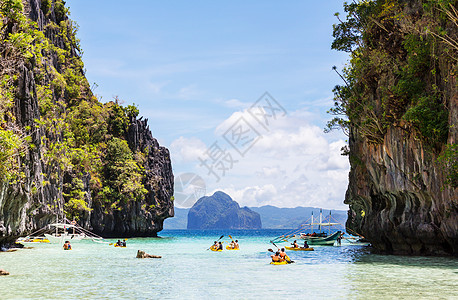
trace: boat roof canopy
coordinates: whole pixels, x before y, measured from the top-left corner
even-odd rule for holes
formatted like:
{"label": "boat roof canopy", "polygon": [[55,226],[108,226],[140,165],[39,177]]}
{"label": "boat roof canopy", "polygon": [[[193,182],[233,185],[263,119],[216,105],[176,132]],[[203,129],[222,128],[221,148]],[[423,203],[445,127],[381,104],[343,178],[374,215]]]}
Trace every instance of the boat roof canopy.
{"label": "boat roof canopy", "polygon": [[48,224],[48,226],[50,226],[60,228],[77,228],[77,226],[69,224],[63,223],[54,223],[52,224]]}

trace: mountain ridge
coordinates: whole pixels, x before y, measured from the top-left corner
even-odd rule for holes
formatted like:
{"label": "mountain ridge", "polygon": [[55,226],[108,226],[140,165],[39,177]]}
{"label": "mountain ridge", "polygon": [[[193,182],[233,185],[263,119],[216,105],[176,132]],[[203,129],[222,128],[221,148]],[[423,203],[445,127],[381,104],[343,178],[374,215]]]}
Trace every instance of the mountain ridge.
{"label": "mountain ridge", "polygon": [[187,229],[260,229],[262,226],[260,215],[246,207],[240,207],[238,203],[225,193],[217,190],[212,196],[205,196],[201,198],[189,209],[187,219]]}
{"label": "mountain ridge", "polygon": [[[258,207],[247,207],[250,209],[260,214],[263,229],[292,229],[296,228],[301,224],[308,220],[311,216],[311,212],[313,211],[314,217],[318,219],[320,208],[299,206],[294,208],[281,208],[269,205]],[[164,229],[186,229],[187,221],[187,214],[190,208],[179,208],[175,207],[175,217],[164,220]],[[343,210],[331,210],[332,212],[333,220],[334,218],[343,225],[338,228],[343,230],[347,217],[347,212]],[[329,214],[329,210],[323,210],[323,217],[327,217]],[[270,210],[273,212],[268,212]]]}

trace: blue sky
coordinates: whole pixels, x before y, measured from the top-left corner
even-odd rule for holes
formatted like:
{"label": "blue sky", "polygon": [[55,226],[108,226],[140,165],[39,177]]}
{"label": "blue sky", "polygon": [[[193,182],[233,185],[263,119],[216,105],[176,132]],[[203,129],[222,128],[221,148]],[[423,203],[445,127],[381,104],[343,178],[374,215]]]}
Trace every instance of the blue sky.
{"label": "blue sky", "polygon": [[[343,67],[348,58],[347,54],[331,50],[332,24],[337,22],[334,13],[342,11],[343,1],[151,1],[141,0],[129,2],[112,0],[67,0],[72,17],[80,26],[78,35],[84,52],[83,58],[89,82],[99,85],[94,91],[102,101],[109,101],[116,95],[127,104],[135,103],[144,117],[148,118],[151,131],[160,143],[171,150],[175,176],[187,172],[197,173],[205,181],[207,194],[217,190],[226,191],[242,205],[258,206],[268,204],[280,206],[320,206],[326,208],[346,208],[342,203],[347,183],[348,161],[338,153],[346,138],[341,133],[323,134],[322,130],[330,116],[325,113],[332,105],[332,87],[341,83],[331,66]],[[223,179],[216,182],[199,164],[199,158],[216,141],[224,142],[221,133],[241,116],[248,118],[246,109],[267,91],[286,109],[287,115],[262,134],[263,139],[251,149],[249,154],[238,159],[237,166],[226,172]]]}

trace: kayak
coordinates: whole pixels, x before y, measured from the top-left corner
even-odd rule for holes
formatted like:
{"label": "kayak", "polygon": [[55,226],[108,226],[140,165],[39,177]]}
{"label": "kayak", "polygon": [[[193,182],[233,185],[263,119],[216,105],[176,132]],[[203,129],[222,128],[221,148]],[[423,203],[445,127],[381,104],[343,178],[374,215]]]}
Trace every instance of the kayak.
{"label": "kayak", "polygon": [[270,262],[270,264],[275,265],[285,265],[289,263],[287,261],[283,261],[281,262]]}
{"label": "kayak", "polygon": [[230,250],[241,250],[238,248],[231,248],[229,245],[225,247],[227,248],[225,249]]}
{"label": "kayak", "polygon": [[299,247],[300,248],[290,247],[286,246],[285,249],[289,250],[298,251],[314,251],[314,248],[310,248],[312,247],[307,248]]}
{"label": "kayak", "polygon": [[220,252],[224,250],[220,249],[219,250],[212,247],[210,249],[211,251]]}
{"label": "kayak", "polygon": [[281,262],[272,262],[269,264],[278,265],[282,265],[294,263],[294,261],[291,261],[290,257],[286,255],[285,258],[285,260]]}
{"label": "kayak", "polygon": [[290,260],[286,261],[287,260],[280,262],[270,262],[270,264],[275,265],[284,265],[293,263],[295,262]]}
{"label": "kayak", "polygon": [[114,245],[114,247],[126,248],[126,246],[122,246]]}
{"label": "kayak", "polygon": [[51,242],[47,239],[33,239],[32,242],[46,243],[50,243]]}

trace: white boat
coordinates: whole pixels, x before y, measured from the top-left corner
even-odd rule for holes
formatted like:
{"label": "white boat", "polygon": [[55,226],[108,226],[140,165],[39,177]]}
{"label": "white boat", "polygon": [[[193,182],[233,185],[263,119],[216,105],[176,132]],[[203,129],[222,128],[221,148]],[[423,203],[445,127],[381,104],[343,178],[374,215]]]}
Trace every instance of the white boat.
{"label": "white boat", "polygon": [[[280,236],[273,240],[275,242],[281,242],[279,241],[287,242],[292,238],[297,238],[301,239],[306,240],[308,245],[327,245],[331,246],[335,244],[343,235],[341,231],[336,231],[331,233],[332,226],[342,225],[341,223],[331,222],[331,210],[328,220],[323,220],[322,211],[320,209],[320,217],[319,222],[314,222],[313,213],[312,214],[311,219],[304,223],[297,229],[290,232],[284,235]],[[298,233],[305,228],[308,228],[311,233]],[[318,233],[313,230],[313,226],[318,226]],[[328,227],[328,232],[322,231],[323,227]],[[307,222],[310,221],[310,223]]]}
{"label": "white boat", "polygon": [[[339,223],[331,222],[331,211],[327,222],[323,221],[322,210],[320,210],[320,217],[319,222],[314,222],[313,212],[311,218],[311,222],[307,224],[303,224],[306,226],[310,226],[312,233],[308,234],[300,233],[299,238],[307,241],[308,245],[334,245],[337,239],[341,238],[342,234],[341,231],[337,231],[329,235],[327,232],[322,231],[322,227],[329,227],[328,231],[330,232],[332,226],[342,225]],[[312,226],[318,226],[319,232],[315,233]]]}
{"label": "white boat", "polygon": [[62,223],[55,223],[47,225],[56,230],[52,233],[44,233],[45,238],[49,240],[50,243],[54,243],[63,244],[67,241],[73,242],[77,242],[87,238],[86,234],[80,231],[78,227],[74,225]]}
{"label": "white boat", "polygon": [[69,221],[65,219],[68,223],[57,223],[49,224],[45,227],[40,229],[28,236],[19,241],[21,242],[36,241],[44,241],[55,244],[63,244],[67,241],[74,242],[78,242],[84,240],[91,240],[95,242],[101,242],[103,238],[87,230],[80,226],[74,221]]}

